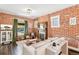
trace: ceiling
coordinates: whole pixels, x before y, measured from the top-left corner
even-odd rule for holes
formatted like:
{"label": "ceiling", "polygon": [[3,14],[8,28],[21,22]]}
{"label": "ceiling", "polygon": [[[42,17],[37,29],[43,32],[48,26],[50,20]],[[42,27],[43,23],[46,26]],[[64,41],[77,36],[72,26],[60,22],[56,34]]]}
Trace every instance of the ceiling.
{"label": "ceiling", "polygon": [[[23,16],[34,19],[34,18],[44,15],[54,12],[58,11],[65,8],[72,6],[74,4],[0,4],[0,12],[5,12],[10,14]],[[33,11],[28,15],[26,14],[26,10],[24,9],[31,9]]]}

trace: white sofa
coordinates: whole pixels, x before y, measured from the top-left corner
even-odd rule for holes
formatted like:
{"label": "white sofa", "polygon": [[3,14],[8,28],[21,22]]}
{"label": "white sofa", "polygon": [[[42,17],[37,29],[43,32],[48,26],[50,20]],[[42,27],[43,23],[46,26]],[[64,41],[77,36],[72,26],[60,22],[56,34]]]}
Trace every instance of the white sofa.
{"label": "white sofa", "polygon": [[[51,45],[49,44],[52,44],[54,40],[55,42],[55,40],[60,38],[57,37],[55,38],[50,38],[47,40],[38,42],[38,43],[33,44],[29,46],[27,46],[24,42],[23,45],[23,54],[26,55],[47,55],[46,52],[46,48]],[[64,39],[63,37],[62,39]]]}
{"label": "white sofa", "polygon": [[24,43],[23,44],[23,54],[26,55],[44,55],[45,53],[45,48],[50,44],[45,42],[46,41],[41,41],[41,42],[33,44],[34,45],[28,46]]}
{"label": "white sofa", "polygon": [[34,55],[35,53],[35,49],[31,46],[27,46],[27,45],[23,43],[23,55]]}

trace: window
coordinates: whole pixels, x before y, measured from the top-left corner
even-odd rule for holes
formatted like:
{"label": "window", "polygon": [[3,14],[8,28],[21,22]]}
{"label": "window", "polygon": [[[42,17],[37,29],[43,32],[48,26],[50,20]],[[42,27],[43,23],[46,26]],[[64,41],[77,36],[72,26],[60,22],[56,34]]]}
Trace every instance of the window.
{"label": "window", "polygon": [[55,27],[56,28],[60,27],[60,17],[58,16],[53,16],[55,17],[51,17],[51,27]]}
{"label": "window", "polygon": [[69,24],[72,25],[76,25],[76,17],[71,17],[73,18],[70,18]]}

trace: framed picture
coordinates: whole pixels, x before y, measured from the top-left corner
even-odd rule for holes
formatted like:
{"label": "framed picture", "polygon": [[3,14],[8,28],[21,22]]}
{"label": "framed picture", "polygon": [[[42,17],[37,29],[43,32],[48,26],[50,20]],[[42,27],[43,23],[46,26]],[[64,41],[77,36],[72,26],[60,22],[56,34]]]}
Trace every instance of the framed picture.
{"label": "framed picture", "polygon": [[24,35],[25,29],[25,25],[17,25],[17,32],[18,36],[20,36]]}
{"label": "framed picture", "polygon": [[72,25],[76,25],[76,17],[72,17],[71,19],[70,17],[69,24]]}

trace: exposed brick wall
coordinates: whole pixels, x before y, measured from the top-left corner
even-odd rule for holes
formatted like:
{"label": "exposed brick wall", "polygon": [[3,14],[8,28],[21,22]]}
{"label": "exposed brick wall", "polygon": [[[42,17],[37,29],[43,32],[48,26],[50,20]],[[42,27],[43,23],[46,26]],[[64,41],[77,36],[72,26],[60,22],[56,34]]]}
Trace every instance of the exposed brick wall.
{"label": "exposed brick wall", "polygon": [[[49,16],[47,15],[44,16],[42,16],[38,18],[38,22],[40,23],[43,22],[47,22],[49,26],[50,21],[49,23]],[[48,25],[48,38],[50,33],[49,29],[50,29]]]}
{"label": "exposed brick wall", "polygon": [[[13,19],[16,19],[14,18],[19,19],[20,19],[28,21],[28,23],[31,23],[33,28],[33,20],[31,19],[29,19],[25,17],[13,15],[4,13],[0,13],[0,24],[9,24],[13,25]],[[30,33],[32,30],[30,27],[29,29],[28,29]]]}
{"label": "exposed brick wall", "polygon": [[[28,26],[29,30],[28,31],[29,33],[33,32],[34,22],[34,20],[32,19],[30,20],[29,18],[28,22]],[[30,27],[31,27],[31,28],[30,29]]]}
{"label": "exposed brick wall", "polygon": [[13,17],[11,15],[3,14],[5,13],[0,13],[0,24],[13,24]]}
{"label": "exposed brick wall", "polygon": [[[46,22],[47,20],[48,24],[48,36],[51,37],[56,35],[63,36],[61,35],[75,37],[77,35],[79,35],[79,5],[77,5],[67,8],[64,9],[50,14],[43,16],[42,16],[38,18],[39,20],[40,22],[40,20]],[[60,21],[61,23],[60,28],[51,28],[51,22],[50,17],[53,16],[57,16],[55,15],[60,15]],[[69,25],[69,19],[72,17],[77,17],[77,25],[73,26]]]}
{"label": "exposed brick wall", "polygon": [[[67,8],[64,9],[50,14],[43,16],[39,17],[38,20],[40,22],[48,22],[48,36],[51,37],[56,35],[63,36],[61,35],[68,36],[76,37],[74,36],[79,35],[79,5],[77,5]],[[3,13],[0,13],[0,24],[13,24],[13,19],[15,18],[19,18],[24,19],[26,18],[14,16]],[[51,28],[51,23],[50,20],[51,22],[50,17],[53,16],[57,16],[55,15],[60,15],[61,27],[59,28]],[[69,20],[71,17],[75,17],[73,16],[77,17],[77,25],[73,26],[69,25]],[[28,24],[29,23],[33,24],[33,20],[28,20]],[[32,32],[32,29],[29,29],[29,32]],[[33,25],[32,24],[32,26],[33,26]]]}

